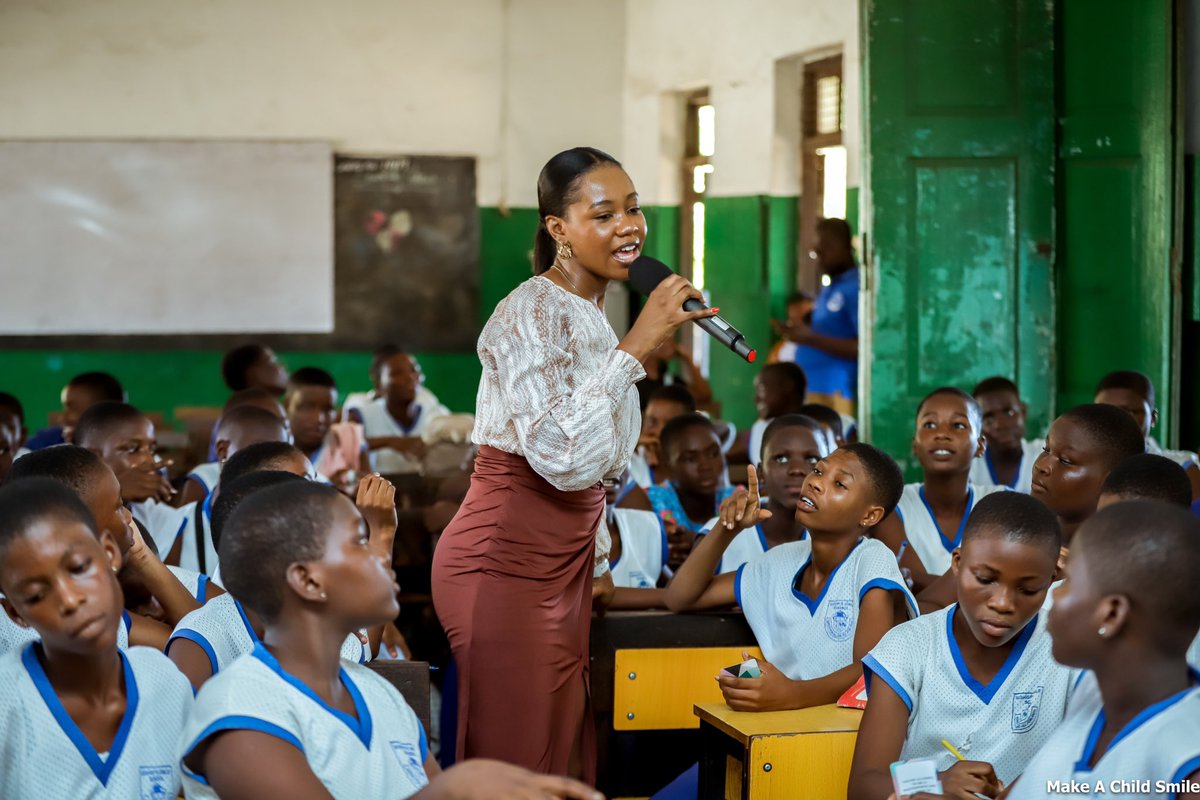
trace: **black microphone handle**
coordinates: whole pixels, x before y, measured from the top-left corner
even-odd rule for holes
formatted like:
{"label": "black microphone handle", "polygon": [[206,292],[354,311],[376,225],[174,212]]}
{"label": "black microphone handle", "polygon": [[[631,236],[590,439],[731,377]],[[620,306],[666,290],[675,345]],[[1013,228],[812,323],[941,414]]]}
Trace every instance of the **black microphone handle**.
{"label": "black microphone handle", "polygon": [[[753,362],[755,358],[755,352],[746,342],[743,335],[735,328],[718,315],[694,320],[695,324],[716,340],[731,350],[736,354],[749,362]],[[682,304],[685,311],[698,311],[708,308],[705,304],[699,300],[690,297]]]}

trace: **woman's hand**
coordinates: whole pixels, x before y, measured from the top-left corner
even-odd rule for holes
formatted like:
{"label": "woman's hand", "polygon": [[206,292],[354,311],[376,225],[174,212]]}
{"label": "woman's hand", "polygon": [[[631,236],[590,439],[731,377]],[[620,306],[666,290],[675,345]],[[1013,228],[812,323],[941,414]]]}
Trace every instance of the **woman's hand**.
{"label": "woman's hand", "polygon": [[618,348],[629,353],[639,361],[643,361],[681,326],[687,322],[713,316],[718,312],[716,308],[690,312],[683,309],[683,304],[689,297],[703,302],[703,296],[692,284],[680,275],[675,274],[666,278],[652,291],[629,333],[618,343]]}

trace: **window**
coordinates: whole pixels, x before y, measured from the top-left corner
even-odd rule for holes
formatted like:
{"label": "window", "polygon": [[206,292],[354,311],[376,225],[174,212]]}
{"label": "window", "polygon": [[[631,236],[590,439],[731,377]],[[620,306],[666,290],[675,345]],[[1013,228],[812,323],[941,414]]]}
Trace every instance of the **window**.
{"label": "window", "polygon": [[835,217],[844,219],[846,215],[846,150],[843,140],[844,107],[842,77],[842,57],[838,55],[805,64],[802,94],[801,157],[802,180],[799,228],[799,267],[797,277],[797,288],[815,292],[822,279],[810,254],[817,219]]}
{"label": "window", "polygon": [[[680,210],[680,242],[681,250],[680,271],[702,292],[705,287],[705,203],[710,177],[713,173],[712,157],[715,152],[715,110],[709,99],[707,89],[693,93],[686,98],[685,147],[682,165],[682,186]],[[683,345],[690,350],[703,373],[707,375],[707,337],[693,337],[693,326],[688,325],[682,331]]]}

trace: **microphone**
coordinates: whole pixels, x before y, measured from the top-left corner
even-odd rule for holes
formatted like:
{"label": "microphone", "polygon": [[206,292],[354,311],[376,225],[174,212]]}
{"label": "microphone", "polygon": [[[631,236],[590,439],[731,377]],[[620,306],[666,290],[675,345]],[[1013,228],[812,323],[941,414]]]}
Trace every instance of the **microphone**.
{"label": "microphone", "polygon": [[[693,322],[711,336],[748,362],[755,362],[757,352],[747,344],[744,335],[718,315],[693,320]],[[673,274],[672,270],[662,262],[647,256],[640,256],[629,267],[631,285],[641,294],[647,296],[664,280]],[[690,297],[682,304],[685,311],[697,311],[707,308],[702,301]]]}

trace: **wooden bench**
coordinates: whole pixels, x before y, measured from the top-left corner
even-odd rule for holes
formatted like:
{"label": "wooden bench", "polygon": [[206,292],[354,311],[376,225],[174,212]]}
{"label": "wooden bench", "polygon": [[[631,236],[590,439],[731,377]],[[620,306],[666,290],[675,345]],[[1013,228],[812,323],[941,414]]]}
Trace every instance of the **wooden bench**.
{"label": "wooden bench", "polygon": [[430,665],[426,662],[418,661],[373,660],[367,666],[394,686],[401,694],[416,714],[428,736],[431,732]]}
{"label": "wooden bench", "polygon": [[699,781],[699,797],[729,800],[844,800],[856,738],[863,711],[828,705],[794,711],[772,712],[736,712],[723,703],[695,705],[695,713],[700,724],[701,751]]}

